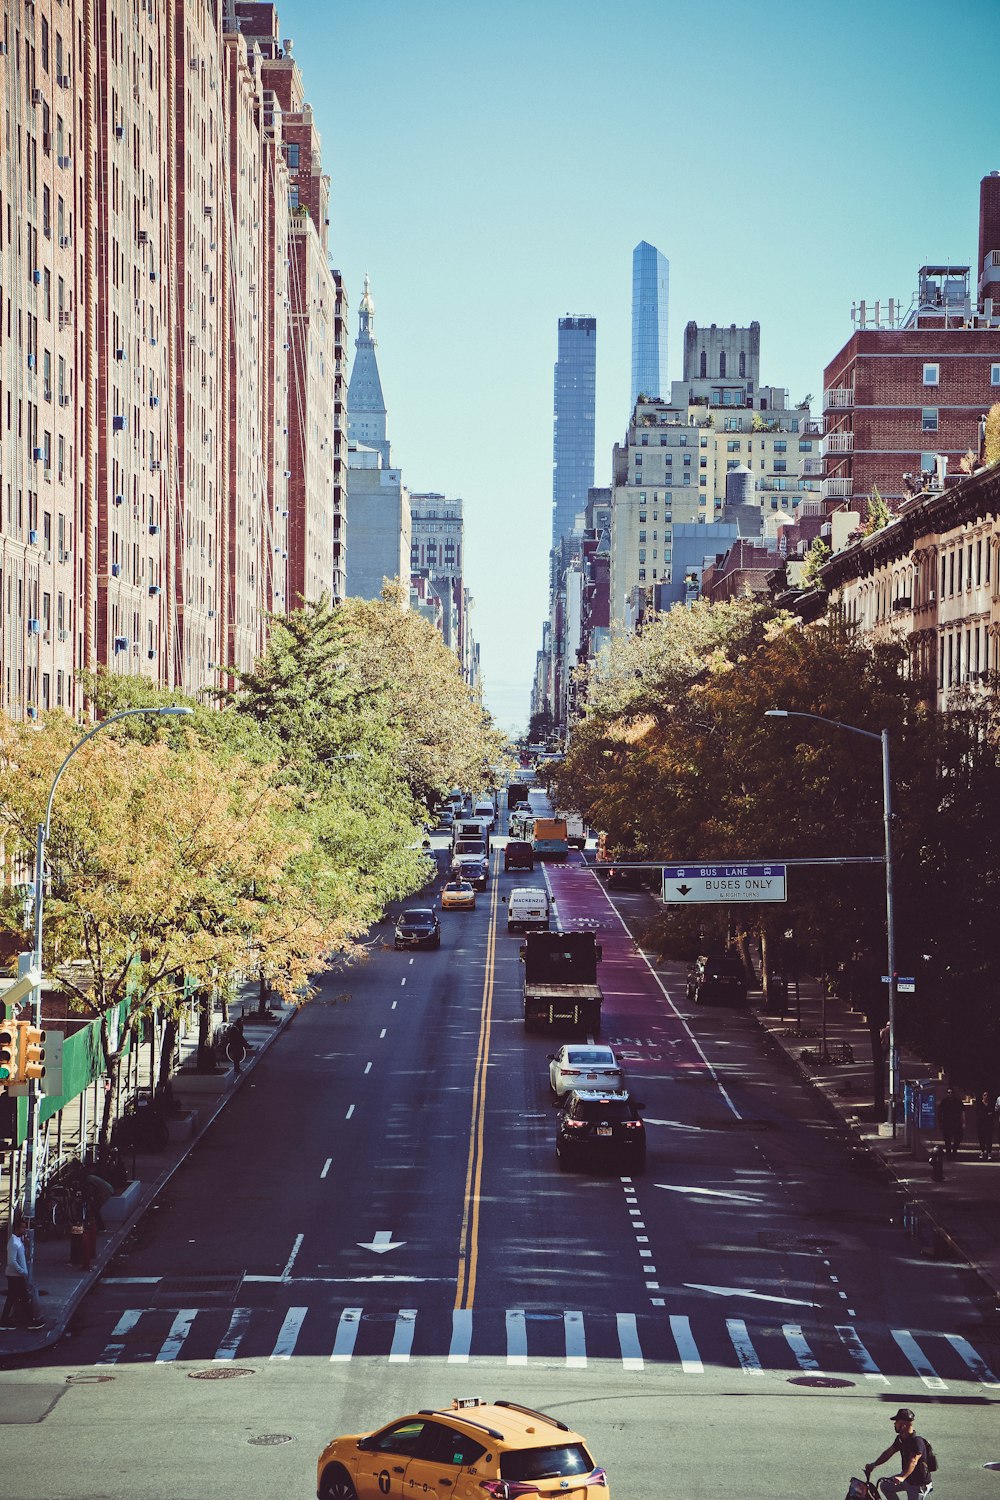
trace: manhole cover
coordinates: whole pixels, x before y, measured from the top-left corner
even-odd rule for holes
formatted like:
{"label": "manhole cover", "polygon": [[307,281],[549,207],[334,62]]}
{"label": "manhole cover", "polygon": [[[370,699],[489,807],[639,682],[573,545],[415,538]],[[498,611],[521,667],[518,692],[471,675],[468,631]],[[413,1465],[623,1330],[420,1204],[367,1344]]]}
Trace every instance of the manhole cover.
{"label": "manhole cover", "polygon": [[108,1383],[114,1381],[115,1377],[113,1375],[85,1372],[69,1375],[66,1379],[66,1384],[93,1384]]}
{"label": "manhole cover", "polygon": [[203,1380],[222,1380],[256,1374],[255,1369],[231,1365],[223,1365],[219,1367],[189,1372],[189,1378]]}
{"label": "manhole cover", "polygon": [[846,1388],[853,1387],[856,1383],[852,1380],[820,1375],[812,1376],[791,1377],[787,1383],[798,1386],[821,1388]]}
{"label": "manhole cover", "polygon": [[264,1434],[248,1439],[249,1445],[260,1446],[269,1446],[283,1444],[292,1440],[291,1435],[283,1434]]}

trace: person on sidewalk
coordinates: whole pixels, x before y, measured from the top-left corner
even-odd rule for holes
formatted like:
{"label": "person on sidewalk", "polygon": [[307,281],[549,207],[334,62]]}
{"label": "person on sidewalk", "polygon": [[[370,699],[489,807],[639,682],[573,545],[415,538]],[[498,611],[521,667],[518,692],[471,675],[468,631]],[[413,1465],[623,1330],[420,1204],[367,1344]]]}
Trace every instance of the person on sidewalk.
{"label": "person on sidewalk", "polygon": [[231,1025],[226,1047],[227,1054],[233,1064],[235,1074],[239,1074],[244,1060],[249,1050],[243,1034],[244,1023],[242,1015]]}
{"label": "person on sidewalk", "polygon": [[996,1115],[995,1107],[989,1091],[984,1090],[975,1102],[975,1118],[980,1150],[980,1160],[991,1161]]}
{"label": "person on sidewalk", "polygon": [[965,1117],[963,1100],[955,1092],[950,1085],[939,1102],[938,1111],[939,1123],[942,1134],[945,1156],[957,1156],[964,1133]]}
{"label": "person on sidewalk", "polygon": [[36,1314],[23,1238],[23,1219],[18,1213],[13,1220],[8,1237],[6,1259],[7,1293],[0,1317],[0,1327],[8,1329],[18,1325],[11,1322],[15,1312],[19,1313],[26,1327],[34,1331],[44,1326]]}
{"label": "person on sidewalk", "polygon": [[901,1407],[892,1418],[896,1435],[892,1444],[873,1462],[865,1465],[864,1473],[867,1480],[873,1471],[898,1453],[902,1462],[899,1475],[887,1477],[879,1482],[878,1489],[886,1500],[894,1500],[901,1495],[906,1500],[919,1500],[933,1488],[927,1462],[927,1441],[914,1432],[914,1411]]}

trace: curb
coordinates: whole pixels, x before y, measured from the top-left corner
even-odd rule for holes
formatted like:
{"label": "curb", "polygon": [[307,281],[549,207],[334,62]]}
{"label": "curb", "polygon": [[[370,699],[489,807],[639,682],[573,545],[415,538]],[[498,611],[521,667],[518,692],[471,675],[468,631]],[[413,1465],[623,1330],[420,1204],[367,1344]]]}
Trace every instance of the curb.
{"label": "curb", "polygon": [[10,1360],[45,1351],[63,1340],[70,1321],[80,1303],[103,1274],[120,1247],[185,1161],[197,1143],[201,1140],[270,1047],[297,1015],[295,1007],[283,1011],[270,1033],[255,1049],[233,1080],[232,1084],[219,1099],[214,1109],[185,1144],[185,1149],[177,1158],[155,1181],[134,1212],[103,1245],[101,1253],[89,1272],[86,1272],[64,1304],[57,1323],[41,1339],[15,1350],[0,1352],[0,1368]]}

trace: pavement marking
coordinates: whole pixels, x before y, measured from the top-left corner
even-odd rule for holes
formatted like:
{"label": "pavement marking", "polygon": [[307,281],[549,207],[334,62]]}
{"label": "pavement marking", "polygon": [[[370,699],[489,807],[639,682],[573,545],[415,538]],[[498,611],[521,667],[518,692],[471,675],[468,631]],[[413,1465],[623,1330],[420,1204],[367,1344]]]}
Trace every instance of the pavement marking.
{"label": "pavement marking", "polygon": [[468,1363],[471,1344],[473,1314],[471,1309],[463,1309],[453,1308],[452,1313],[452,1331],[451,1342],[447,1359],[447,1363]]}
{"label": "pavement marking", "polygon": [[397,1315],[389,1357],[389,1362],[405,1362],[409,1360],[413,1341],[417,1314],[417,1309],[401,1309]]}
{"label": "pavement marking", "polygon": [[367,1075],[371,1070],[373,1065],[370,1060],[366,1065],[364,1069],[364,1074]]}
{"label": "pavement marking", "polygon": [[394,1000],[391,1005],[391,1009],[394,1010],[398,1007],[397,1006],[398,1002]]}
{"label": "pavement marking", "polygon": [[993,1373],[970,1344],[961,1336],[948,1333],[944,1335],[976,1378],[984,1385],[991,1388],[1000,1388],[1000,1381]]}
{"label": "pavement marking", "polygon": [[939,1390],[947,1389],[945,1382],[939,1377],[921,1348],[910,1332],[905,1330],[891,1330],[892,1336],[927,1388]]}
{"label": "pavement marking", "polygon": [[[120,1318],[112,1331],[112,1339],[122,1340],[138,1322],[144,1310],[140,1309],[127,1310]],[[96,1362],[97,1366],[115,1364],[123,1352],[125,1347],[124,1342],[113,1342],[108,1344]],[[159,1278],[143,1278],[143,1280],[158,1282]]]}
{"label": "pavement marking", "polygon": [[821,1305],[810,1300],[793,1298],[755,1292],[740,1288],[732,1288],[702,1284],[684,1283],[685,1288],[692,1289],[729,1297],[745,1297],[749,1299],[777,1303],[794,1306],[816,1307]]}
{"label": "pavement marking", "polygon": [[154,1363],[158,1364],[170,1362],[176,1359],[182,1346],[190,1331],[198,1309],[180,1310],[174,1319],[167,1337],[156,1356]]}
{"label": "pavement marking", "polygon": [[[478,1264],[481,1193],[485,1140],[486,1087],[491,1035],[495,976],[499,880],[493,881],[484,963],[484,977],[480,1013],[480,1025],[473,1079],[469,1147],[459,1246],[455,1308],[473,1308]],[[494,853],[493,872],[497,874],[499,867],[499,850]]]}
{"label": "pavement marking", "polygon": [[409,960],[409,964],[412,966],[414,962],[415,961],[413,956],[411,956]]}
{"label": "pavement marking", "polygon": [[737,1203],[744,1203],[758,1205],[765,1201],[761,1195],[751,1195],[727,1190],[656,1183],[654,1187],[684,1195],[721,1199]]}
{"label": "pavement marking", "polygon": [[281,1279],[286,1280],[289,1276],[293,1264],[303,1241],[304,1235],[300,1232],[296,1238],[290,1255],[288,1260],[281,1275]]}
{"label": "pavement marking", "polygon": [[623,1369],[628,1370],[642,1370],[645,1365],[638,1336],[636,1315],[619,1313],[616,1316],[617,1329]]}
{"label": "pavement marking", "polygon": [[763,1369],[744,1320],[736,1319],[726,1319],[726,1325],[728,1333],[742,1370],[747,1374],[762,1375]]}
{"label": "pavement marking", "polygon": [[273,1361],[290,1359],[308,1309],[304,1307],[291,1307],[286,1314],[276,1342],[269,1358]]}
{"label": "pavement marking", "polygon": [[325,1163],[321,1171],[321,1180],[326,1178],[332,1165],[332,1158],[328,1158]]}
{"label": "pavement marking", "polygon": [[345,1308],[340,1317],[333,1351],[330,1357],[331,1362],[347,1361],[352,1357],[363,1312],[363,1307]]}
{"label": "pavement marking", "polygon": [[704,1374],[704,1366],[692,1333],[689,1318],[681,1315],[670,1315],[669,1324],[680,1356],[682,1372],[690,1374]]}
{"label": "pavement marking", "polygon": [[380,1035],[379,1039],[384,1039],[388,1033],[385,1027],[380,1031]]}
{"label": "pavement marking", "polygon": [[521,1310],[507,1310],[505,1317],[506,1329],[507,1357],[506,1361],[508,1365],[527,1365],[527,1346],[525,1312]]}
{"label": "pavement marking", "polygon": [[882,1373],[852,1325],[836,1325],[836,1331],[847,1349],[867,1379],[878,1380],[888,1383],[888,1378]]}
{"label": "pavement marking", "polygon": [[585,1368],[587,1364],[585,1329],[582,1312],[576,1311],[565,1311],[563,1320],[564,1324],[566,1357],[565,1362],[567,1368]]}
{"label": "pavement marking", "polygon": [[236,1308],[233,1312],[229,1326],[217,1349],[213,1362],[219,1362],[233,1359],[240,1342],[249,1325],[253,1310],[249,1308]]}
{"label": "pavement marking", "polygon": [[406,982],[406,976],[405,976],[403,977],[402,977],[400,982],[401,986],[405,986]]}
{"label": "pavement marking", "polygon": [[782,1331],[798,1363],[802,1369],[815,1372],[820,1372],[820,1367],[803,1334],[800,1326],[787,1324],[782,1326]]}
{"label": "pavement marking", "polygon": [[345,1119],[349,1120],[352,1116],[356,1106],[352,1103],[348,1108],[347,1113],[346,1111]]}

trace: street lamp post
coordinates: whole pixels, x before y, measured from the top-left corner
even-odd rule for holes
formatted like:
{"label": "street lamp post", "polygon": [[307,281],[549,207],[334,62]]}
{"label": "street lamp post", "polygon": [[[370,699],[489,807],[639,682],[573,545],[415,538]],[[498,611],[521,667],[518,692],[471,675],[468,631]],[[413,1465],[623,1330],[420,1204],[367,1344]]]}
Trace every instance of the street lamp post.
{"label": "street lamp post", "polygon": [[896,970],[894,916],[891,785],[889,735],[887,728],[877,733],[844,722],[805,712],[773,709],[764,712],[766,717],[795,717],[815,720],[881,743],[884,840],[884,867],[885,871],[889,1052],[888,1104],[891,1129],[895,1136],[896,1123],[899,1061],[898,1056],[896,1022]]}
{"label": "street lamp post", "polygon": [[[38,975],[38,982],[32,992],[32,1025],[41,1029],[42,985],[42,948],[45,845],[49,834],[54,797],[59,781],[69,762],[79,749],[96,734],[127,717],[139,715],[170,716],[188,715],[194,710],[183,706],[166,706],[124,710],[97,724],[67,753],[56,774],[49,792],[44,820],[37,828],[34,886],[34,937],[33,966]],[[28,1085],[27,1104],[26,1216],[27,1222],[26,1246],[29,1272],[32,1268],[34,1255],[34,1217],[38,1191],[39,1102],[41,1093],[41,1080],[31,1080]]]}

